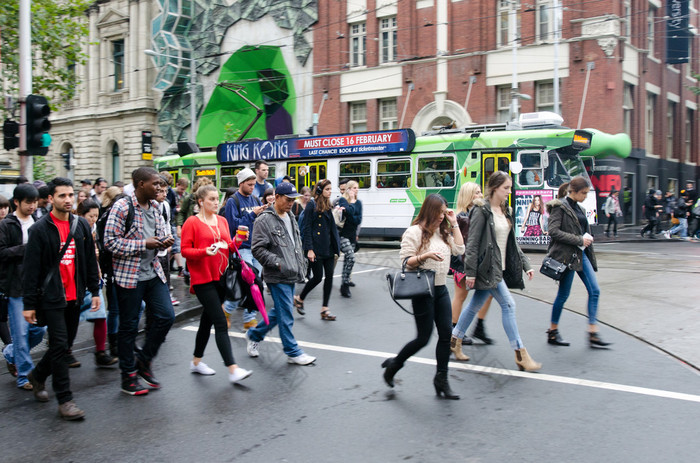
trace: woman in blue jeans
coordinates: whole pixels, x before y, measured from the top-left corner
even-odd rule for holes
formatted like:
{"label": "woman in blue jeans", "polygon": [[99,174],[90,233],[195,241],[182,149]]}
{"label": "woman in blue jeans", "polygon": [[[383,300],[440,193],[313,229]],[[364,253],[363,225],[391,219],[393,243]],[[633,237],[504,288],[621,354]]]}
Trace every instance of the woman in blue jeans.
{"label": "woman in blue jeans", "polygon": [[590,234],[590,228],[584,209],[578,204],[585,200],[590,189],[588,181],[582,177],[574,177],[568,185],[568,195],[564,198],[552,200],[546,206],[549,213],[548,230],[551,239],[548,250],[548,256],[568,266],[560,280],[558,293],[553,305],[550,328],[547,332],[549,345],[566,346],[570,344],[563,339],[558,330],[558,325],[564,304],[569,296],[575,271],[579,276],[588,291],[588,333],[590,347],[604,347],[610,345],[600,338],[596,319],[600,290],[595,273],[597,269],[596,257],[593,248],[593,238]]}

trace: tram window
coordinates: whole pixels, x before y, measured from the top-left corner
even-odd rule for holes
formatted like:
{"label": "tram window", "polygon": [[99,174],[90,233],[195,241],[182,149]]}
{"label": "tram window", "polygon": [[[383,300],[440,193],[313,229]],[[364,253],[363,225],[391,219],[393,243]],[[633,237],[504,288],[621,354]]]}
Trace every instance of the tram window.
{"label": "tram window", "polygon": [[379,160],[377,164],[377,188],[405,188],[409,187],[411,174],[410,171],[410,159],[392,159],[390,160]]}
{"label": "tram window", "polygon": [[275,175],[276,171],[276,166],[271,164],[268,164],[269,171],[268,172],[268,176],[266,180],[273,185],[275,185],[275,181],[276,179]]}
{"label": "tram window", "polygon": [[455,176],[454,157],[450,156],[439,157],[419,158],[418,160],[417,187],[452,187],[455,183]]}
{"label": "tram window", "polygon": [[238,187],[238,183],[237,181],[236,174],[246,166],[240,165],[238,166],[231,166],[221,167],[220,174],[220,189],[222,192],[231,187]]}
{"label": "tram window", "polygon": [[523,166],[523,170],[519,175],[519,182],[521,186],[538,186],[542,185],[544,177],[543,169],[541,163],[541,157],[539,152],[531,152],[527,153],[520,153],[519,157],[520,161]]}
{"label": "tram window", "polygon": [[341,162],[339,166],[339,181],[345,179],[357,181],[360,189],[367,189],[371,187],[370,161],[359,161],[357,162]]}

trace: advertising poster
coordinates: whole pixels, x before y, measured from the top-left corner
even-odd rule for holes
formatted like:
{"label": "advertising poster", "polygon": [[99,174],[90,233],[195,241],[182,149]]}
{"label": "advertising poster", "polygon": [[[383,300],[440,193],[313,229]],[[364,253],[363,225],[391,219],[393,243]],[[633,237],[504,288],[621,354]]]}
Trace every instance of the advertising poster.
{"label": "advertising poster", "polygon": [[549,201],[553,199],[554,192],[550,190],[525,190],[515,192],[515,229],[517,242],[521,245],[548,245],[550,240],[547,234],[547,226],[548,216],[545,209],[545,204]]}

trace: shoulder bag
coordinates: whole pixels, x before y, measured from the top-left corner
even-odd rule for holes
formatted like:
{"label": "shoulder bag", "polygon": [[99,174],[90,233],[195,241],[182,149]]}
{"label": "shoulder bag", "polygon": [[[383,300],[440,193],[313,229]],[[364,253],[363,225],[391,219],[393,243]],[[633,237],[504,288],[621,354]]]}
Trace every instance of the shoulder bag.
{"label": "shoulder bag", "polygon": [[403,310],[411,315],[415,314],[402,306],[396,299],[410,299],[434,296],[434,286],[435,272],[431,270],[427,270],[419,268],[412,270],[406,270],[408,257],[403,261],[401,270],[391,273],[387,273],[386,276],[390,294],[395,303]]}
{"label": "shoulder bag", "polygon": [[564,272],[567,268],[566,265],[557,261],[551,257],[547,256],[543,260],[542,264],[540,268],[540,273],[548,277],[558,281],[562,278]]}

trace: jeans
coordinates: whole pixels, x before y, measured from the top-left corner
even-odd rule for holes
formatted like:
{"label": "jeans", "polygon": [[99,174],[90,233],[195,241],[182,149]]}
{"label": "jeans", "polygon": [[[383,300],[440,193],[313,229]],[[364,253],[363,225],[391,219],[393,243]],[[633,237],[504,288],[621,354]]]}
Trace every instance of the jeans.
{"label": "jeans", "polygon": [[116,334],[119,330],[119,308],[117,295],[116,284],[109,279],[106,284],[107,306],[108,311],[107,322],[109,334]]}
{"label": "jeans", "polygon": [[[588,321],[591,325],[596,323],[596,317],[600,290],[594,270],[585,252],[583,252],[583,270],[576,272],[586,287],[588,294]],[[564,304],[569,297],[574,275],[574,270],[566,269],[559,283],[559,289],[552,308],[551,321],[552,324],[558,324],[563,308]]]}
{"label": "jeans", "polygon": [[340,240],[340,249],[344,256],[344,262],[342,272],[342,283],[347,285],[350,281],[350,277],[355,263],[354,249],[354,245],[348,238],[342,237]]}
{"label": "jeans", "polygon": [[25,320],[22,313],[24,308],[22,297],[10,297],[8,303],[8,320],[12,337],[12,344],[7,345],[3,351],[6,361],[16,366],[18,372],[17,381],[17,387],[21,387],[28,382],[26,375],[35,367],[29,351],[38,344],[42,341],[47,328],[30,324]]}
{"label": "jeans", "polygon": [[195,341],[194,357],[202,358],[210,336],[212,324],[215,329],[215,340],[219,351],[224,361],[225,366],[229,366],[235,364],[235,362],[228,333],[228,328],[226,318],[221,308],[221,304],[224,299],[225,293],[225,283],[221,281],[217,282],[211,282],[194,286],[194,291],[203,308]]}
{"label": "jeans", "polygon": [[[238,250],[243,261],[257,269],[260,275],[262,275],[262,265],[253,257],[251,248],[242,248]],[[246,323],[252,320],[256,320],[256,314],[254,310],[240,308],[244,310],[243,317],[243,322]],[[231,301],[224,301],[224,309],[227,313],[231,313],[239,307],[233,302]]]}
{"label": "jeans", "polygon": [[167,334],[175,319],[173,308],[168,287],[156,276],[150,280],[139,281],[136,288],[129,289],[116,285],[120,315],[120,322],[118,339],[120,368],[125,375],[136,371],[136,361],[134,353],[142,302],[146,302],[146,336],[144,344],[138,354],[139,360],[147,366],[157,354],[159,347],[165,340]]}
{"label": "jeans", "polygon": [[688,237],[688,222],[687,218],[678,218],[679,224],[671,228],[668,232],[668,236],[671,236],[679,231],[681,237],[684,238]]}
{"label": "jeans", "polygon": [[75,301],[70,301],[66,308],[45,310],[43,314],[46,321],[49,340],[49,348],[33,370],[34,378],[41,383],[45,382],[48,377],[52,375],[52,386],[59,404],[65,403],[73,399],[70,387],[69,368],[65,360],[68,349],[68,333],[78,326],[80,312]]}
{"label": "jeans", "polygon": [[292,332],[293,322],[293,306],[294,284],[286,284],[278,283],[276,284],[269,284],[274,305],[268,312],[270,322],[268,326],[263,320],[254,328],[248,330],[247,335],[249,339],[255,342],[261,342],[270,330],[279,324],[279,333],[285,354],[290,357],[297,357],[303,354],[302,350],[298,345]]}
{"label": "jeans", "polygon": [[310,291],[314,289],[322,280],[325,272],[325,278],[323,288],[323,298],[322,307],[328,307],[332,286],[334,263],[334,256],[328,257],[320,257],[316,256],[315,260],[309,265],[313,272],[313,276],[306,284],[299,295],[300,299],[304,300]]}
{"label": "jeans", "polygon": [[452,332],[452,336],[459,338],[463,338],[468,328],[476,315],[485,302],[489,295],[492,295],[501,307],[502,315],[502,323],[512,348],[516,350],[524,347],[519,335],[515,312],[516,305],[514,300],[505,283],[502,279],[498,284],[496,288],[485,290],[475,290],[472,298],[466,308],[460,315],[458,322]]}
{"label": "jeans", "polygon": [[447,372],[450,353],[451,303],[449,293],[445,285],[435,286],[435,297],[413,298],[412,303],[417,332],[416,338],[406,344],[396,356],[396,366],[400,367],[404,365],[405,361],[427,345],[431,337],[433,324],[435,324],[438,334],[438,339],[435,352],[438,372]]}

